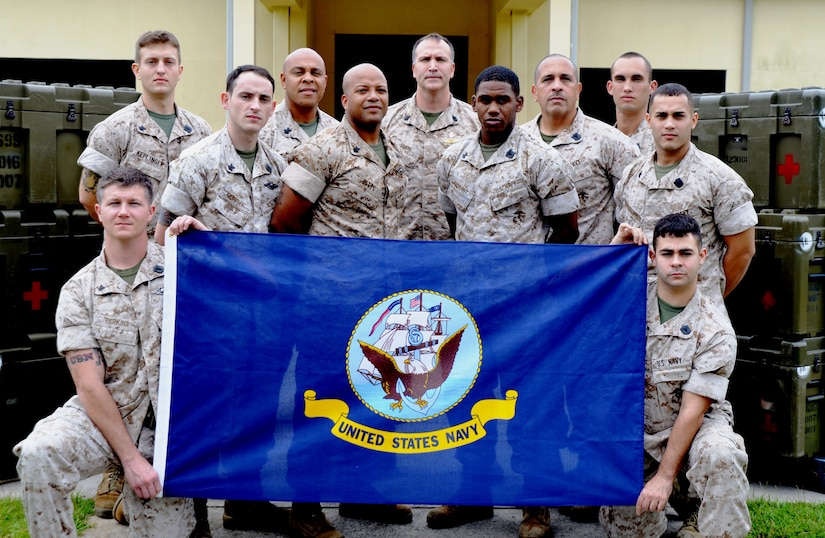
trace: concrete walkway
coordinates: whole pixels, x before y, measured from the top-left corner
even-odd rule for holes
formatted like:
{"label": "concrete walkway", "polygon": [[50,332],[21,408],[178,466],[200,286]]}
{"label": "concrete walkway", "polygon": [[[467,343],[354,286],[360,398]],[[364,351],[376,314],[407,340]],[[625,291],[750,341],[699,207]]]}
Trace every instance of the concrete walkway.
{"label": "concrete walkway", "polygon": [[[455,529],[433,530],[426,527],[426,515],[431,506],[414,506],[413,524],[408,525],[390,526],[343,518],[338,515],[336,505],[325,505],[325,512],[333,525],[349,538],[367,538],[391,536],[401,538],[484,538],[515,537],[521,517],[521,510],[510,508],[496,509],[494,517],[490,520],[475,523]],[[751,498],[762,498],[770,500],[794,502],[825,503],[825,494],[791,487],[751,484]],[[552,509],[551,516],[555,538],[601,538],[605,535],[597,523],[576,523]],[[223,501],[211,499],[208,503],[210,524],[214,538],[227,538],[232,537],[245,538],[282,536],[274,533],[227,531],[222,526]],[[89,521],[92,528],[83,534],[83,538],[128,538],[128,527],[120,525],[113,520],[105,520],[92,516]],[[101,477],[97,476],[80,482],[77,493],[92,498]],[[0,497],[20,496],[20,482],[0,483]],[[670,520],[668,536],[673,536],[680,526],[678,521]]]}

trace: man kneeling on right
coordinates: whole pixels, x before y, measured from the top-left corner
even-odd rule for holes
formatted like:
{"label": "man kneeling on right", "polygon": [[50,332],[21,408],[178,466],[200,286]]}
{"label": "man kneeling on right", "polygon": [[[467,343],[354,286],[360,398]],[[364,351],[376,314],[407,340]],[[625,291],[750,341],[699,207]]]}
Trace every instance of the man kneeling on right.
{"label": "man kneeling on right", "polygon": [[[736,339],[728,317],[697,289],[698,272],[707,254],[701,243],[701,231],[696,220],[686,214],[670,214],[657,221],[650,256],[657,273],[657,280],[648,286],[645,385],[645,484],[634,507],[601,507],[600,520],[609,537],[659,537],[668,529],[664,511],[668,502],[675,503],[674,483],[687,485],[687,491],[681,491],[691,509],[676,537],[744,537],[752,526],[747,506],[748,484],[745,472],[748,460],[742,438],[732,430],[733,416],[730,404],[725,398],[736,355]],[[622,223],[612,243],[646,243],[642,230]]]}

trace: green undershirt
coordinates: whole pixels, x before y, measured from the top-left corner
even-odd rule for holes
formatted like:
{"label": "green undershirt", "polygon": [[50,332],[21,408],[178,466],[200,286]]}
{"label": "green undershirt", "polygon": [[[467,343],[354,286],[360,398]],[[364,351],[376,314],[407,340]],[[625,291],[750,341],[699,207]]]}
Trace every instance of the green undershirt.
{"label": "green undershirt", "polygon": [[383,163],[385,167],[388,165],[388,159],[385,147],[382,139],[379,139],[379,142],[376,144],[369,144],[373,150],[378,156]]}
{"label": "green undershirt", "polygon": [[244,162],[250,171],[253,171],[257,150],[257,145],[254,150],[250,152],[244,152],[236,149],[238,154]]}
{"label": "green undershirt", "polygon": [[434,122],[438,119],[442,112],[426,112],[422,110],[421,112],[428,124],[428,126],[432,126]]}
{"label": "green undershirt", "polygon": [[485,163],[504,143],[493,145],[486,145],[480,142],[480,146]]}
{"label": "green undershirt", "polygon": [[665,323],[683,311],[685,307],[675,307],[667,303],[660,298],[658,298],[659,311],[660,315],[660,319],[661,323]]}
{"label": "green undershirt", "polygon": [[138,264],[130,268],[124,269],[117,269],[107,265],[113,272],[119,276],[130,285],[130,286],[134,284],[134,281],[143,260],[141,260]]}
{"label": "green undershirt", "polygon": [[658,181],[667,174],[676,168],[681,162],[676,163],[671,165],[662,166],[658,164],[654,164],[655,171]]}
{"label": "green undershirt", "polygon": [[149,115],[159,126],[165,133],[168,139],[169,138],[175,122],[176,120],[176,114],[161,114],[147,110]]}
{"label": "green undershirt", "polygon": [[315,120],[309,123],[302,123],[298,122],[298,124],[301,128],[309,137],[313,137],[316,133],[319,122],[319,118],[317,114]]}
{"label": "green undershirt", "polygon": [[542,139],[545,143],[549,144],[553,142],[557,136],[558,135],[547,135],[543,133],[541,135]]}

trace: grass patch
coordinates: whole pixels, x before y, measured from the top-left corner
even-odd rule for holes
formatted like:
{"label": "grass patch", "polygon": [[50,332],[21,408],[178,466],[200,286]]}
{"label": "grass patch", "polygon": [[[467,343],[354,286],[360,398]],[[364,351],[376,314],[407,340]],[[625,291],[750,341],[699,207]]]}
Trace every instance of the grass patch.
{"label": "grass patch", "polygon": [[814,504],[798,502],[779,502],[760,499],[755,499],[748,501],[752,522],[752,530],[748,537],[758,538],[781,537],[825,537],[825,504]]}
{"label": "grass patch", "polygon": [[[30,538],[28,531],[22,501],[18,498],[7,498],[0,498],[0,538]],[[94,500],[76,495],[73,495],[74,513],[74,521],[79,534],[89,528],[88,519],[94,512]]]}

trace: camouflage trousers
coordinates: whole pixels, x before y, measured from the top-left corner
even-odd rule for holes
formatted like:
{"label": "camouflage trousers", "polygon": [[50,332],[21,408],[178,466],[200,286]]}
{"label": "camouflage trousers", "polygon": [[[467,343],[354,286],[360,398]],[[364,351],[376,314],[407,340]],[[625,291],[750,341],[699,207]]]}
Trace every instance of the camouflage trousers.
{"label": "camouflage trousers", "polygon": [[[18,457],[17,472],[23,484],[23,500],[29,531],[32,537],[76,536],[71,495],[80,480],[103,472],[116,457],[103,435],[82,409],[65,405],[37,423],[29,436],[14,447],[14,452]],[[130,523],[130,536],[153,537],[187,537],[195,525],[193,500],[182,498],[157,498],[149,500],[139,499],[131,487],[125,484],[123,492]],[[151,462],[154,442],[154,431],[144,427],[141,433],[138,449]]]}
{"label": "camouflage trousers", "polygon": [[[749,488],[746,472],[748,459],[742,438],[732,430],[730,423],[724,417],[706,416],[690,448],[680,474],[689,484],[687,496],[700,500],[698,516],[698,531],[706,538],[736,538],[746,536],[752,527],[747,504]],[[658,538],[668,529],[664,512],[646,512],[639,516],[635,515],[635,506],[607,506],[600,509],[600,521],[609,537]],[[659,463],[649,455],[645,453],[645,482],[654,475]]]}

